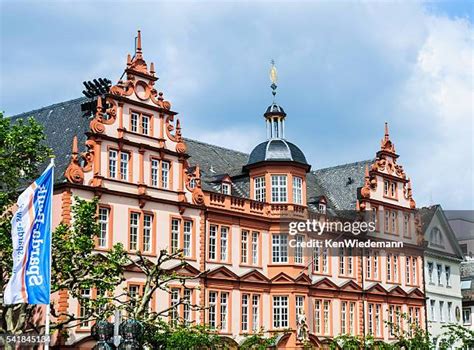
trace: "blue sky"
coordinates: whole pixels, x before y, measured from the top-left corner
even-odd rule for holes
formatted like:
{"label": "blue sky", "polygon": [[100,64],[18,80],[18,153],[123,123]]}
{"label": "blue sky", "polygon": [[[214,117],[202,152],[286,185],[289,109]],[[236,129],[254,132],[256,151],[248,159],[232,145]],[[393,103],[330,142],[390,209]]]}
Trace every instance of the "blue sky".
{"label": "blue sky", "polygon": [[419,205],[441,203],[446,209],[474,209],[473,197],[473,130],[474,108],[473,5],[470,1],[406,2],[381,2],[330,1],[293,3],[287,2],[187,2],[47,1],[43,2],[1,1],[1,64],[0,109],[11,115],[81,96],[82,81],[104,76],[116,81],[122,73],[127,53],[131,53],[137,28],[142,30],[144,57],[149,62],[154,60],[159,80],[157,86],[180,115],[184,136],[247,151],[266,137],[262,114],[272,100],[268,73],[271,59],[275,59],[279,74],[278,101],[287,111],[286,137],[301,147],[315,169],[372,158],[379,147],[385,121],[389,121],[392,138],[400,155],[399,161],[413,181],[414,195]]}

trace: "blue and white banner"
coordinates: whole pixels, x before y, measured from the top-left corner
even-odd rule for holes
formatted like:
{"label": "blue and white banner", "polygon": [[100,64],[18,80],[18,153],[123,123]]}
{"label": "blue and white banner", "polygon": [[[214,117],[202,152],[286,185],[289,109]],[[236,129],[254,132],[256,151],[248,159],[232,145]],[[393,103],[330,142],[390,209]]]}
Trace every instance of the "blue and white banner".
{"label": "blue and white banner", "polygon": [[6,287],[4,297],[4,304],[26,303],[31,304],[50,304],[51,245],[53,178],[54,165],[52,163],[36,181],[29,186],[20,196],[17,201],[18,208],[12,220],[13,266],[12,275]]}

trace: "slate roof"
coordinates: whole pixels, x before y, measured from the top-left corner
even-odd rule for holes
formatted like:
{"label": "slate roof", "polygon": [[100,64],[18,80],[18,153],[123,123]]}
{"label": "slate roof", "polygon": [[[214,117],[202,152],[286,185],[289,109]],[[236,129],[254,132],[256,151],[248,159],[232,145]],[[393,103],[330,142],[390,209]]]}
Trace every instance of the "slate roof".
{"label": "slate roof", "polygon": [[[48,106],[13,116],[12,120],[33,117],[44,126],[46,137],[46,144],[53,149],[56,159],[56,181],[65,182],[63,175],[71,157],[71,148],[73,136],[78,136],[80,151],[85,149],[86,133],[89,129],[90,116],[81,111],[81,104],[90,100],[84,97]],[[232,178],[232,194],[241,197],[249,197],[249,176],[242,168],[249,162],[249,154],[191,139],[185,139],[188,147],[189,161],[191,166],[199,165],[202,176],[202,185],[204,190],[213,191],[220,191],[220,184],[215,180],[227,174]],[[365,166],[373,161],[367,160],[313,171],[307,173],[307,195],[309,204],[315,203],[322,195],[328,199],[328,207],[340,210],[355,210],[358,189],[363,185]]]}
{"label": "slate roof", "polygon": [[261,143],[254,148],[248,158],[248,165],[254,164],[266,161],[290,161],[300,163],[306,165],[308,164],[305,157],[303,152],[294,144],[288,141],[281,139],[272,139]]}

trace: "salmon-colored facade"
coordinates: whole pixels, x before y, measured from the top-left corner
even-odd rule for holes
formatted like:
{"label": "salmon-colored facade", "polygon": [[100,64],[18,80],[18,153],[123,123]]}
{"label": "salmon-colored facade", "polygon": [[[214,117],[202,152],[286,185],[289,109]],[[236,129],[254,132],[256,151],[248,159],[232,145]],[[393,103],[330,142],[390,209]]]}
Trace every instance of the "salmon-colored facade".
{"label": "salmon-colored facade", "polygon": [[[183,138],[180,120],[163,94],[155,89],[157,78],[153,65],[144,61],[139,33],[135,55],[128,57],[124,80],[111,87],[109,93],[98,98],[94,116],[90,121],[85,145],[72,139],[72,156],[65,172],[66,181],[56,186],[54,201],[54,224],[72,219],[70,213],[73,196],[90,199],[97,195],[100,199],[99,219],[102,231],[97,243],[97,251],[105,251],[120,241],[132,255],[139,250],[153,262],[160,249],[182,249],[188,266],[179,268],[181,272],[191,274],[207,271],[201,278],[188,282],[186,291],[177,285],[172,295],[157,291],[152,307],[158,310],[165,309],[184,293],[189,293],[191,300],[207,309],[200,311],[190,311],[180,306],[180,316],[199,323],[206,323],[237,344],[248,334],[261,330],[279,333],[278,347],[298,348],[308,341],[319,348],[338,334],[373,334],[376,338],[388,340],[393,338],[383,321],[392,319],[396,323],[396,312],[406,312],[424,328],[425,316],[421,238],[410,181],[399,164],[387,127],[375,160],[365,163],[362,178],[348,178],[347,187],[355,201],[344,209],[373,212],[377,225],[376,239],[405,242],[403,252],[387,255],[370,252],[366,255],[319,252],[308,254],[288,250],[288,243],[293,237],[282,231],[282,218],[305,220],[311,211],[325,216],[332,208],[331,190],[321,182],[321,188],[328,190],[324,195],[313,195],[313,180],[326,171],[311,171],[301,151],[284,138],[286,112],[274,103],[264,114],[270,140],[251,154],[248,162],[235,173],[212,174],[212,166],[201,164],[189,152],[196,142]],[[71,329],[68,344],[81,344],[88,338],[91,324]],[[61,308],[80,313],[80,305],[65,290],[57,296]],[[139,293],[144,280],[139,272],[129,271],[123,286]],[[362,183],[356,191],[350,181]],[[208,180],[203,179],[205,166]]]}

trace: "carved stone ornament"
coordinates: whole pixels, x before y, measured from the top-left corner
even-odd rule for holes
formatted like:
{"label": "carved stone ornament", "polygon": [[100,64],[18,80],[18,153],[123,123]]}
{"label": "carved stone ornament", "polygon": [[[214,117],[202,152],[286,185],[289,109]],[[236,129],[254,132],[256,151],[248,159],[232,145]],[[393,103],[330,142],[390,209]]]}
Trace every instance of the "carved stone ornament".
{"label": "carved stone ornament", "polygon": [[361,196],[364,198],[370,198],[370,194],[371,190],[375,190],[377,182],[375,176],[370,175],[368,166],[366,166],[365,171],[365,181],[364,185],[361,189]]}
{"label": "carved stone ornament", "polygon": [[84,161],[84,164],[82,168],[84,172],[88,172],[92,170],[94,161],[94,156],[95,140],[91,139],[90,139],[86,141],[86,145],[88,149],[87,151],[82,153],[81,156]]}
{"label": "carved stone ornament", "polygon": [[71,160],[65,172],[65,176],[68,181],[72,183],[82,184],[84,180],[84,173],[79,163],[78,145],[77,136],[74,136],[73,140]]}

